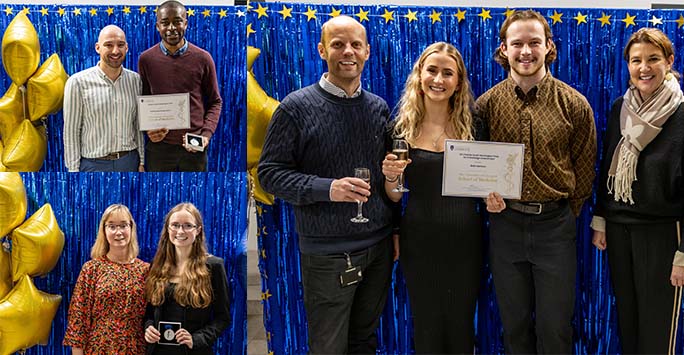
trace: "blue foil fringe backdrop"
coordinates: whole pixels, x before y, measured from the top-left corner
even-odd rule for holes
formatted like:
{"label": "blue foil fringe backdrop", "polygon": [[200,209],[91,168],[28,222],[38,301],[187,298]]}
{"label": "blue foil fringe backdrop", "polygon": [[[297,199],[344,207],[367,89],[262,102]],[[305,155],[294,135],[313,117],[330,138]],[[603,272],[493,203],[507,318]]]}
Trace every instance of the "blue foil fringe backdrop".
{"label": "blue foil fringe backdrop", "polygon": [[[69,75],[93,66],[100,60],[94,48],[100,29],[109,24],[114,24],[122,28],[127,35],[129,51],[123,66],[137,72],[138,57],[145,50],[161,40],[155,26],[155,6],[30,5],[0,4],[0,30],[2,34],[16,14],[26,8],[29,12],[28,17],[36,29],[40,41],[41,55],[41,65],[52,53],[57,53]],[[189,13],[186,39],[208,51],[214,59],[220,92],[223,99],[223,107],[218,127],[208,147],[208,171],[219,172],[235,172],[244,171],[246,151],[245,139],[246,131],[246,17],[239,15],[245,12],[245,6],[188,6]],[[48,117],[48,152],[41,171],[65,171],[63,143],[63,118],[61,111]],[[0,93],[4,95],[11,82],[3,68],[0,72]],[[40,13],[42,9],[47,10],[46,16]]]}
{"label": "blue foil fringe backdrop", "polygon": [[62,295],[62,301],[52,324],[51,336],[47,346],[37,346],[28,350],[26,354],[53,355],[71,354],[70,349],[62,346],[71,294],[83,263],[90,259],[90,251],[95,239],[100,218],[106,207],[113,203],[121,203],[129,207],[137,224],[141,259],[150,263],[154,255],[165,215],[177,203],[188,201],[196,205],[202,213],[207,234],[207,244],[209,252],[224,259],[232,295],[231,310],[232,323],[214,347],[216,354],[245,354],[246,344],[246,276],[247,198],[245,173],[84,173],[21,173],[28,198],[28,211],[26,219],[45,203],[50,203],[60,227],[65,235],[65,245],[60,260],[54,269],[44,277],[33,279],[41,291]]}
{"label": "blue foil fringe backdrop", "polygon": [[[262,54],[254,63],[253,70],[258,81],[268,94],[281,101],[290,92],[316,82],[327,68],[316,51],[321,26],[335,11],[361,19],[367,30],[371,53],[362,77],[363,87],[385,98],[391,107],[395,107],[413,63],[426,46],[439,40],[453,43],[463,54],[475,95],[480,95],[507,75],[491,58],[498,43],[498,33],[506,8],[430,7],[384,5],[355,6],[276,3],[255,3],[248,17],[248,44],[261,49]],[[684,10],[666,10],[537,8],[549,20],[558,50],[558,60],[550,67],[553,75],[573,86],[586,96],[594,110],[600,149],[610,106],[627,88],[628,74],[622,51],[627,38],[640,27],[658,26],[672,39],[678,54],[684,46]],[[258,204],[259,243],[265,323],[270,350],[275,354],[300,354],[307,350],[306,323],[302,297],[297,238],[290,206],[277,200],[273,206]],[[594,198],[586,203],[578,222],[577,246],[578,252],[577,296],[574,328],[575,354],[612,354],[620,352],[614,305],[605,255],[592,247],[590,225]],[[399,262],[396,266],[387,306],[378,331],[380,344],[378,354],[404,354],[412,352],[412,324],[403,278]],[[489,269],[484,268],[476,324],[478,353],[503,353],[502,333]],[[678,328],[677,354],[684,351],[682,327]],[[681,72],[684,68],[684,55],[676,55],[674,68]],[[462,22],[456,16],[460,10],[466,13]]]}

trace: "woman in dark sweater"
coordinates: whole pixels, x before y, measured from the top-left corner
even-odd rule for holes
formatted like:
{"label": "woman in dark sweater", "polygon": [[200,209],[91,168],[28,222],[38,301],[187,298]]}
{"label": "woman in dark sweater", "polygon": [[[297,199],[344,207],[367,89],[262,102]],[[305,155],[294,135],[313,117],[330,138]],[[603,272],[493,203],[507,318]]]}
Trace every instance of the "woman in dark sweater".
{"label": "woman in dark sweater", "polygon": [[674,52],[671,41],[660,30],[653,28],[642,28],[631,36],[624,51],[630,75],[630,86],[624,96],[617,99],[613,105],[607,127],[597,195],[597,204],[592,226],[594,230],[593,243],[599,250],[607,250],[612,282],[615,295],[622,348],[624,354],[649,354],[674,352],[676,318],[681,304],[681,287],[684,283],[684,245],[680,244],[681,228],[680,224],[684,215],[684,108],[684,97],[679,82],[679,74],[673,70]]}
{"label": "woman in dark sweater", "polygon": [[166,216],[157,251],[150,268],[150,272],[146,281],[145,292],[148,303],[145,326],[145,339],[148,344],[147,354],[177,354],[213,354],[212,345],[230,322],[229,306],[230,302],[225,269],[221,258],[208,254],[205,242],[205,235],[201,215],[197,208],[190,203],[181,203],[170,210]]}

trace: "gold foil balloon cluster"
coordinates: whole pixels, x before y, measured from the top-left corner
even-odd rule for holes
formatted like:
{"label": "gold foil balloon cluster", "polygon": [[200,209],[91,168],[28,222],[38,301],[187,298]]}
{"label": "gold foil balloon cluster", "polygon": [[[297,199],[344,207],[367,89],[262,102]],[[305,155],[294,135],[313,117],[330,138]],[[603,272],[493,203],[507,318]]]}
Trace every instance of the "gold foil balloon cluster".
{"label": "gold foil balloon cluster", "polygon": [[65,242],[63,232],[60,230],[50,204],[45,204],[28,219],[24,221],[27,210],[27,198],[22,179],[18,173],[0,172],[0,241],[6,240],[0,244],[0,355],[8,355],[38,344],[46,345],[50,335],[51,324],[61,301],[61,296],[48,294],[38,290],[32,281],[32,277],[43,276],[54,268],[60,256]]}
{"label": "gold foil balloon cluster", "polygon": [[2,39],[2,63],[12,83],[0,101],[0,171],[39,171],[44,161],[47,150],[47,142],[45,122],[45,116],[55,113],[62,108],[64,86],[68,77],[57,54],[53,54],[39,68],[40,54],[40,45],[36,30],[24,12],[20,12],[9,24]]}
{"label": "gold foil balloon cluster", "polygon": [[260,50],[254,47],[248,46],[247,57],[247,67],[248,71],[247,76],[247,166],[251,183],[251,190],[253,195],[256,200],[269,205],[273,204],[274,200],[273,195],[266,193],[259,184],[257,173],[257,167],[263,146],[268,125],[275,110],[280,103],[268,95],[262,88],[257,81],[252,72],[252,65],[260,53]]}

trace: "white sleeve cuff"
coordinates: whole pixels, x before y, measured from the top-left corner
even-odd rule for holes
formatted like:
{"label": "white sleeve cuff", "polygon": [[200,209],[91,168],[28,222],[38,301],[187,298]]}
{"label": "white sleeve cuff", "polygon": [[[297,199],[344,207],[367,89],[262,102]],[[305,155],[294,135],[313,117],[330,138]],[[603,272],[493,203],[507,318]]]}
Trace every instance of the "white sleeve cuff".
{"label": "white sleeve cuff", "polygon": [[593,216],[590,226],[594,231],[601,232],[605,233],[606,223],[605,218],[604,218],[600,216]]}

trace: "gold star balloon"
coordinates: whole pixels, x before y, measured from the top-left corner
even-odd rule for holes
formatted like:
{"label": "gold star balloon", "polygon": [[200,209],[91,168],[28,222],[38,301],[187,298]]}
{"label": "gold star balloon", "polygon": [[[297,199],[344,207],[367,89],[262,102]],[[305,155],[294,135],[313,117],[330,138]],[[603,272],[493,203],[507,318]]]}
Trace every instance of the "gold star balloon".
{"label": "gold star balloon", "polygon": [[62,107],[64,85],[68,77],[58,56],[54,53],[39,69],[40,47],[37,32],[22,10],[10,23],[2,38],[2,63],[13,83],[0,100],[0,171],[38,171],[42,165],[47,152],[47,137],[43,118],[58,111]]}
{"label": "gold star balloon", "polygon": [[10,264],[10,255],[8,251],[4,249],[3,245],[0,242],[0,300],[7,295],[11,289],[13,284],[12,282]]}
{"label": "gold star balloon", "polygon": [[50,204],[45,204],[20,226],[15,229],[10,235],[12,243],[12,277],[15,282],[25,275],[33,277],[47,274],[56,264],[61,254],[64,244],[64,235],[58,225]]}
{"label": "gold star balloon", "polygon": [[38,344],[46,345],[49,338],[52,321],[61,301],[61,296],[44,293],[37,289],[27,274],[22,278],[7,296],[0,300],[0,355],[8,355]]}
{"label": "gold star balloon", "polygon": [[15,228],[20,225],[26,216],[27,210],[27,200],[26,193],[21,176],[17,173],[10,173],[4,172],[0,174],[0,238],[10,233]]}

